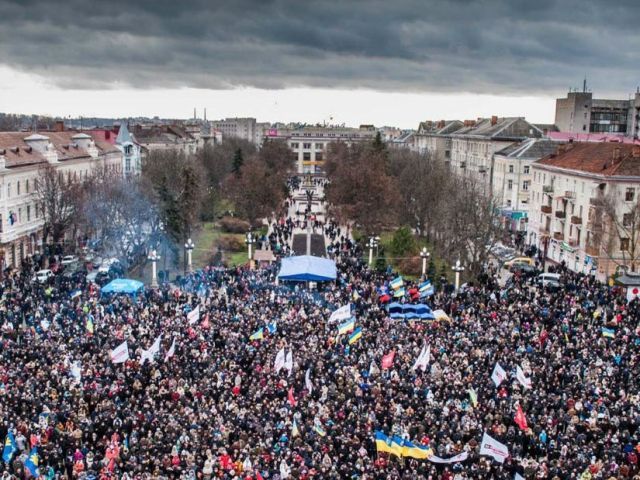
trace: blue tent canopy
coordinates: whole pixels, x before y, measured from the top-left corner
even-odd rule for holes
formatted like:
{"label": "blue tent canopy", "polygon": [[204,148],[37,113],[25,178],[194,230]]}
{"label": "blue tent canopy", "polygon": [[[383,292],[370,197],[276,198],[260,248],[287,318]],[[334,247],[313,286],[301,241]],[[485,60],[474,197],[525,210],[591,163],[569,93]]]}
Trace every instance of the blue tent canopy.
{"label": "blue tent canopy", "polygon": [[126,294],[135,296],[143,289],[144,285],[142,282],[130,279],[119,278],[113,280],[101,289],[101,294],[105,295],[114,294]]}
{"label": "blue tent canopy", "polygon": [[277,278],[284,281],[331,281],[336,279],[337,273],[335,262],[331,260],[319,257],[303,255],[303,256],[286,257],[282,259],[281,268]]}
{"label": "blue tent canopy", "polygon": [[388,305],[387,308],[389,314],[392,319],[412,319],[431,320],[435,319],[430,307],[425,304],[404,304],[395,302]]}

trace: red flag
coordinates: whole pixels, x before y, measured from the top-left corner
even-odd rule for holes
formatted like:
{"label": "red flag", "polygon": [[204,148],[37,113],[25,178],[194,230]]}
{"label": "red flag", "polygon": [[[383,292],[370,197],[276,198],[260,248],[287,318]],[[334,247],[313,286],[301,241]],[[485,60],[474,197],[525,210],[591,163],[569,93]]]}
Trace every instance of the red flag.
{"label": "red flag", "polygon": [[528,427],[526,418],[524,413],[520,405],[518,405],[517,410],[515,416],[515,423],[519,426],[521,430],[526,431]]}
{"label": "red flag", "polygon": [[296,406],[296,401],[293,394],[293,387],[290,387],[289,391],[288,392],[288,401],[292,408]]}
{"label": "red flag", "polygon": [[256,480],[264,480],[263,476],[261,475],[259,471],[257,472],[256,473]]}
{"label": "red flag", "polygon": [[381,365],[382,369],[390,369],[393,364],[394,359],[395,355],[395,351],[392,351],[386,355],[383,356],[381,361]]}
{"label": "red flag", "polygon": [[204,329],[208,329],[210,326],[209,318],[209,314],[207,313],[204,318],[203,323],[202,321],[201,327]]}

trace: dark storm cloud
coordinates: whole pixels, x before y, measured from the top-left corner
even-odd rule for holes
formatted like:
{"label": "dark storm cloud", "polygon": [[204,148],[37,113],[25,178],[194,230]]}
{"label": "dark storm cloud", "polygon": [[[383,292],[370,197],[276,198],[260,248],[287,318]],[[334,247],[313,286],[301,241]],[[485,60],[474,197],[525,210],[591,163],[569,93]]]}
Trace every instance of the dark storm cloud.
{"label": "dark storm cloud", "polygon": [[281,88],[295,86],[363,88],[406,91],[464,91],[494,93],[540,93],[576,85],[586,73],[598,92],[629,92],[640,80],[640,14],[636,0],[453,0],[449,1],[415,0],[384,1],[334,0],[235,0],[231,1],[121,0],[102,1],[0,0],[0,62],[22,70],[43,75],[65,88],[89,88],[118,86],[228,88],[238,86]]}

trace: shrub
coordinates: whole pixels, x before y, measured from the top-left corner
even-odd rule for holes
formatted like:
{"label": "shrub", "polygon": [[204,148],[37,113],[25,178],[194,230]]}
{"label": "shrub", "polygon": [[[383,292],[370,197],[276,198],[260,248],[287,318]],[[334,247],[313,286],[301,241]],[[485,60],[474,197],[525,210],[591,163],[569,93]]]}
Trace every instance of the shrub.
{"label": "shrub", "polygon": [[250,225],[247,221],[232,217],[226,216],[220,220],[220,226],[223,231],[229,233],[246,233],[249,229]]}
{"label": "shrub", "polygon": [[245,247],[245,243],[243,239],[239,237],[232,235],[221,235],[218,240],[218,246],[224,250],[233,252],[242,251]]}
{"label": "shrub", "polygon": [[420,276],[422,269],[422,259],[419,257],[412,257],[403,259],[398,263],[398,268],[402,274],[416,276]]}

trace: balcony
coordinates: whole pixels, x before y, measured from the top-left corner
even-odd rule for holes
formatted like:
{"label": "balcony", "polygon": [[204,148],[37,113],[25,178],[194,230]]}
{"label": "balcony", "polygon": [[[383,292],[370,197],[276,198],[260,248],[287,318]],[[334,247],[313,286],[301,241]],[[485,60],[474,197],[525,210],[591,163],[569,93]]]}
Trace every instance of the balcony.
{"label": "balcony", "polygon": [[565,219],[566,217],[566,212],[561,210],[557,210],[556,212],[555,210],[555,217],[559,219]]}
{"label": "balcony", "polygon": [[562,241],[564,240],[564,236],[563,232],[554,232],[553,237],[555,240]]}
{"label": "balcony", "polygon": [[543,193],[548,194],[553,194],[554,189],[553,186],[554,185],[544,185],[543,188]]}
{"label": "balcony", "polygon": [[551,214],[552,212],[552,207],[549,205],[545,205],[541,206],[541,212],[545,214]]}
{"label": "balcony", "polygon": [[571,191],[565,191],[564,198],[569,199],[575,199],[575,192]]}
{"label": "balcony", "polygon": [[571,216],[571,224],[576,225],[581,225],[582,223],[582,218],[578,216]]}
{"label": "balcony", "polygon": [[585,249],[585,253],[590,256],[593,257],[598,257],[600,253],[600,248],[593,245],[587,245]]}

